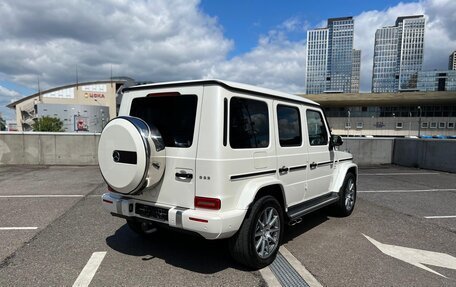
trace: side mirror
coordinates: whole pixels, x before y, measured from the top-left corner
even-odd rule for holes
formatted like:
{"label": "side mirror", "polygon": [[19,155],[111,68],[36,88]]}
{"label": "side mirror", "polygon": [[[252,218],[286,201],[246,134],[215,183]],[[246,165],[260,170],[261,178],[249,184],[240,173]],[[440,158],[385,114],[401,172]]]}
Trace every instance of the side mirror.
{"label": "side mirror", "polygon": [[342,137],[338,135],[331,135],[330,144],[330,149],[332,150],[334,147],[342,145],[343,143]]}

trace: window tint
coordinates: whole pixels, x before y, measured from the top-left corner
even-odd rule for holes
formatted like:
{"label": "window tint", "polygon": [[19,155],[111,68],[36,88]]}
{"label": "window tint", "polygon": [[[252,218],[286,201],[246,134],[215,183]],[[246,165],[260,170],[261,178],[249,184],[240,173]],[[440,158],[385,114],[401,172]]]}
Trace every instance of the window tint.
{"label": "window tint", "polygon": [[277,105],[277,115],[279,135],[279,142],[282,147],[295,146],[300,146],[302,142],[301,127],[300,117],[298,108],[289,106]]}
{"label": "window tint", "polygon": [[316,111],[311,110],[307,110],[306,112],[307,122],[309,137],[309,141],[310,145],[314,146],[317,145],[326,145],[328,142],[328,136],[327,132],[321,113]]}
{"label": "window tint", "polygon": [[268,107],[265,102],[243,98],[233,97],[230,101],[230,144],[232,148],[258,148],[267,147],[269,144],[269,128]]}
{"label": "window tint", "polygon": [[167,147],[190,147],[192,144],[194,131],[197,103],[197,95],[178,95],[176,96],[156,96],[133,99],[131,108],[130,115],[144,120],[150,125],[154,125],[160,132]]}

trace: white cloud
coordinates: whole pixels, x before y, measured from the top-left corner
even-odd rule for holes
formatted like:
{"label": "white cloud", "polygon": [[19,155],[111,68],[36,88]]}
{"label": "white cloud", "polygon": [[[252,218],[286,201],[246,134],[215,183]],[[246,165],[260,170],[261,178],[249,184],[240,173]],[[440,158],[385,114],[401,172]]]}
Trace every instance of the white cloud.
{"label": "white cloud", "polygon": [[7,88],[0,85],[0,117],[7,119],[9,119],[13,118],[13,114],[11,110],[5,107],[7,105],[14,101],[19,100],[22,96],[22,95],[16,91]]}
{"label": "white cloud", "polygon": [[272,30],[267,35],[260,37],[258,44],[253,50],[247,53],[229,60],[224,61],[213,67],[206,76],[209,78],[218,78],[252,84],[288,92],[304,92],[305,63],[306,47],[304,41],[298,42],[293,42],[287,39],[285,33],[281,30]]}
{"label": "white cloud", "polygon": [[8,27],[8,29],[0,29],[0,72],[10,80],[30,86],[34,85],[39,74],[44,88],[74,81],[77,64],[81,80],[109,78],[111,65],[116,75],[127,75],[138,79],[157,81],[180,79],[200,78],[208,68],[223,60],[233,45],[232,41],[224,37],[221,29],[215,19],[203,14],[198,7],[198,1],[170,1],[166,0],[142,1],[109,0],[95,1],[65,1],[51,0],[43,1],[9,0],[0,4],[0,14],[5,16],[0,18],[0,27]]}
{"label": "white cloud", "polygon": [[20,98],[22,95],[16,91],[9,89],[0,85],[0,97],[9,98]]}
{"label": "white cloud", "polygon": [[[77,65],[80,81],[109,78],[111,66],[114,74],[129,76],[139,80],[163,81],[213,77],[249,83],[290,92],[303,92],[305,84],[305,30],[309,28],[308,23],[292,15],[274,29],[259,37],[257,45],[248,52],[229,59],[227,55],[234,45],[233,41],[225,37],[217,19],[204,14],[200,8],[198,0],[183,1],[173,0],[135,1],[131,0],[69,1],[47,0],[38,1],[20,0],[7,0],[0,3],[0,78],[30,87],[35,89],[38,74],[43,88],[74,82]],[[367,11],[355,17],[355,48],[362,49],[361,82],[361,91],[370,91],[374,37],[376,29],[393,24],[398,16],[417,14],[425,14],[427,19],[425,51],[425,69],[446,68],[449,53],[456,49],[456,0],[424,0],[416,3],[402,3],[381,11]],[[295,41],[297,35],[302,35],[302,41]],[[0,99],[6,97],[0,93]]]}

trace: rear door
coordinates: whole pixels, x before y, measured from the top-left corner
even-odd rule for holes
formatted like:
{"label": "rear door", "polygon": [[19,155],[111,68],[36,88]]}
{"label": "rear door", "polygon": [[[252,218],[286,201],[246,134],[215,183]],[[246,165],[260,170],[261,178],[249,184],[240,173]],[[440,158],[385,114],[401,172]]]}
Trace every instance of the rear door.
{"label": "rear door", "polygon": [[329,192],[329,189],[331,182],[334,169],[334,151],[329,151],[329,141],[330,133],[326,122],[321,110],[310,108],[306,108],[306,114],[308,141],[308,159],[309,163],[308,176],[308,189],[305,198],[308,199],[314,198]]}
{"label": "rear door", "polygon": [[203,90],[202,86],[196,87],[184,87],[153,90],[146,93],[141,97],[132,99],[130,113],[131,116],[142,118],[150,125],[154,125],[160,132],[164,140],[166,148],[166,163],[165,172],[162,180],[156,187],[141,194],[139,198],[161,204],[190,208],[194,207],[196,165],[197,144],[201,106]]}
{"label": "rear door", "polygon": [[300,106],[280,101],[274,101],[276,136],[277,158],[279,173],[279,178],[283,184],[288,206],[294,205],[304,200],[305,186],[307,179],[307,163],[308,159],[307,150],[304,144],[302,120]]}

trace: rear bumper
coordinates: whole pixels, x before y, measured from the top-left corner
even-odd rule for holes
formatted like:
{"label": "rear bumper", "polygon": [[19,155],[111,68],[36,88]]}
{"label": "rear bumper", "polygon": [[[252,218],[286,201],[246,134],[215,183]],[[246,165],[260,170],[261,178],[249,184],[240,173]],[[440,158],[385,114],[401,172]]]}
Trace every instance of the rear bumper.
{"label": "rear bumper", "polygon": [[[111,193],[106,193],[102,195],[102,205],[106,210],[115,215],[128,218],[136,218],[155,221],[167,224],[172,227],[198,233],[206,239],[220,239],[230,237],[236,233],[240,227],[246,214],[247,210],[235,210],[222,212],[218,211],[187,209],[178,207],[174,207],[159,205],[130,198],[125,198],[119,195]],[[135,206],[136,203],[167,210],[168,219],[164,220],[150,217],[145,217],[136,213]]]}

